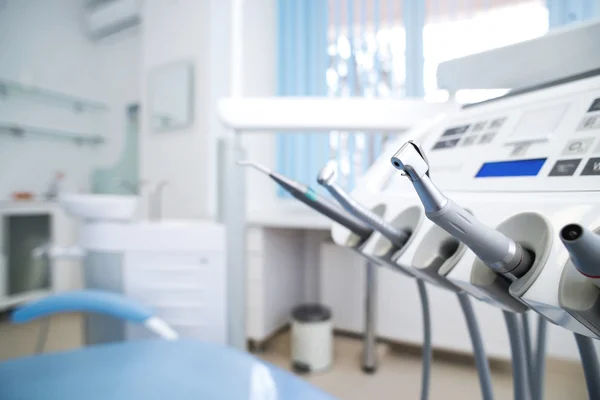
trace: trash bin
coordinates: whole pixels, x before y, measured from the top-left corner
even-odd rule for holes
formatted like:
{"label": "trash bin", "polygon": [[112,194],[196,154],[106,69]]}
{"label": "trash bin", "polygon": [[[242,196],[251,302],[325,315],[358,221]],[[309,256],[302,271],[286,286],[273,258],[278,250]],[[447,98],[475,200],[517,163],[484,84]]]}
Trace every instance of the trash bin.
{"label": "trash bin", "polygon": [[333,350],[332,327],[332,321],[330,309],[322,305],[316,304],[305,304],[297,307],[292,310],[292,368],[298,373],[304,373],[321,371],[329,367],[332,361]]}

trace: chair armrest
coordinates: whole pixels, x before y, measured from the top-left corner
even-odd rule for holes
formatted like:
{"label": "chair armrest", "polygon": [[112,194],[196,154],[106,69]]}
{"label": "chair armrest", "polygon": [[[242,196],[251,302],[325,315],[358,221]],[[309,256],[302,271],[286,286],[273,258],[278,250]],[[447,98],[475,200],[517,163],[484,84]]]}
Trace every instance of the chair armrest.
{"label": "chair armrest", "polygon": [[12,315],[12,321],[16,323],[25,323],[29,321],[59,313],[72,312],[87,312],[105,314],[124,320],[137,323],[143,323],[153,316],[152,310],[148,307],[142,305],[120,294],[98,290],[83,290],[81,291],[69,292],[51,295],[42,299],[20,306]]}

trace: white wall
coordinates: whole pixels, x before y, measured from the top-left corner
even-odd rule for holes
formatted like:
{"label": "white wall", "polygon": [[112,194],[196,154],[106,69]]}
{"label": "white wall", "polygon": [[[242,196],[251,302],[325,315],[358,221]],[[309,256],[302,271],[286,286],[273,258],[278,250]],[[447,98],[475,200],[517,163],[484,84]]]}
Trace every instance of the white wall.
{"label": "white wall", "polygon": [[[209,64],[208,60],[209,50],[210,1],[182,0],[177,1],[163,0],[144,1],[142,9],[142,95],[142,111],[140,143],[141,147],[141,177],[152,185],[162,180],[169,181],[163,196],[163,216],[174,218],[199,218],[209,216],[209,177],[213,172],[210,168],[211,159],[215,156],[213,148],[214,139],[209,131]],[[166,64],[184,60],[194,62],[194,91],[193,124],[187,128],[175,131],[155,133],[150,129],[148,79],[154,68]]]}
{"label": "white wall", "polygon": [[[163,198],[163,215],[172,218],[215,218],[218,210],[218,139],[228,133],[216,117],[218,99],[230,95],[232,74],[231,55],[231,0],[180,0],[176,2],[165,0],[144,1],[143,8],[142,45],[142,102],[147,105],[149,95],[146,83],[153,69],[162,65],[182,60],[194,61],[195,96],[193,125],[185,129],[163,133],[152,133],[149,123],[149,107],[142,107],[142,156],[141,165],[142,177],[152,183],[165,179],[170,181]],[[274,95],[276,90],[276,0],[253,0],[245,2],[243,22],[243,55],[242,96],[263,96]],[[276,200],[274,184],[252,171],[247,171],[248,186],[247,208],[264,210]],[[271,166],[275,163],[275,136],[270,134],[258,134],[244,140],[248,157]]]}
{"label": "white wall", "polygon": [[6,0],[0,10],[0,77],[107,103],[110,111],[104,114],[77,113],[70,109],[53,106],[47,102],[41,104],[24,97],[0,98],[0,122],[18,123],[85,133],[105,135],[107,141],[105,145],[94,148],[77,146],[71,143],[28,138],[21,140],[5,135],[0,136],[0,200],[7,199],[14,190],[27,190],[39,193],[45,190],[55,171],[60,170],[67,174],[67,186],[71,189],[87,186],[91,167],[114,162],[121,151],[127,105],[139,99],[139,36],[135,30],[100,42],[94,42],[85,36],[83,22],[83,0]]}

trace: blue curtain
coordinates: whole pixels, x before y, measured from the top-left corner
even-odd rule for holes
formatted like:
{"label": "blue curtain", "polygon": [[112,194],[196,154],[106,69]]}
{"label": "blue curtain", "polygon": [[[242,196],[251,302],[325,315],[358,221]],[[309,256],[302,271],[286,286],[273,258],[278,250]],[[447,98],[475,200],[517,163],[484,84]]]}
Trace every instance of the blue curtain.
{"label": "blue curtain", "polygon": [[573,22],[584,21],[600,17],[600,0],[547,0],[547,6],[549,13],[549,25],[551,29],[557,27],[563,26]]}
{"label": "blue curtain", "polygon": [[[278,96],[327,96],[327,89],[325,77],[328,62],[327,51],[328,5],[326,1],[316,0],[278,0]],[[324,165],[329,157],[328,135],[316,133],[311,134],[289,133],[280,133],[277,137],[277,167],[278,171],[297,180],[314,186],[319,167]],[[278,195],[281,197],[289,197],[288,193],[279,188]]]}

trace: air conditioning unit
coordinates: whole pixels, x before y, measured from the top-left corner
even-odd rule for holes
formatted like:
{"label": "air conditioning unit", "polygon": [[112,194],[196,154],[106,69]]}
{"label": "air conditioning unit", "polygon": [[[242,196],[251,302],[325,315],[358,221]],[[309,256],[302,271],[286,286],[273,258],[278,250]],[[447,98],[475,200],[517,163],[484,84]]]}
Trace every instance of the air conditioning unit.
{"label": "air conditioning unit", "polygon": [[89,3],[85,11],[85,19],[87,31],[90,37],[94,39],[101,39],[140,24],[141,18],[141,4],[140,0],[96,0]]}

